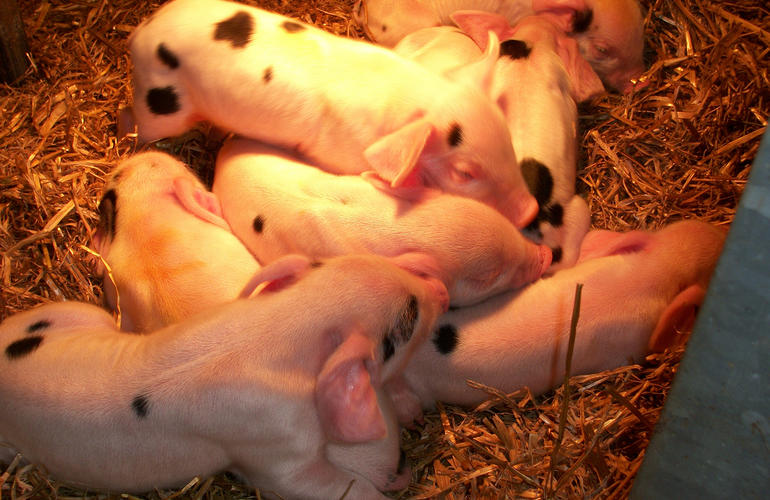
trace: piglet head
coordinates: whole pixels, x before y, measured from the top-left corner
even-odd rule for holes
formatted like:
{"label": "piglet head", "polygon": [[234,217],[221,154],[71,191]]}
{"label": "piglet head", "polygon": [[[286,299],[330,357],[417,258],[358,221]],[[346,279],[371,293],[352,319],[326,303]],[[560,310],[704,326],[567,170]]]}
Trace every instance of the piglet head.
{"label": "piglet head", "polygon": [[215,195],[206,190],[194,174],[180,161],[165,153],[154,151],[149,151],[133,155],[120,162],[110,174],[99,207],[100,222],[93,237],[95,249],[105,257],[109,252],[109,245],[119,232],[119,227],[141,224],[144,217],[166,217],[167,214],[147,208],[162,205],[162,200],[182,207],[188,212],[208,222],[229,230],[229,226],[223,219],[219,202]]}
{"label": "piglet head", "polygon": [[222,217],[218,199],[204,187],[196,177],[183,163],[167,154],[159,152],[144,152],[129,157],[118,164],[109,176],[99,207],[99,223],[92,237],[92,246],[101,257],[94,269],[95,273],[103,277],[106,304],[113,310],[119,310],[118,293],[109,268],[111,264],[120,264],[124,278],[121,308],[125,313],[122,318],[122,328],[130,330],[142,322],[142,318],[132,317],[131,311],[141,311],[143,307],[134,307],[132,301],[145,296],[140,280],[132,281],[129,286],[126,280],[132,277],[146,275],[142,270],[150,266],[153,261],[153,252],[162,252],[181,237],[174,232],[174,218],[179,216],[180,211],[171,209],[180,206],[185,212],[229,231],[229,227]]}
{"label": "piglet head", "polygon": [[644,38],[643,17],[637,0],[533,0],[532,4],[534,12],[550,17],[577,40],[581,53],[605,83],[613,89],[624,92],[632,90],[637,85],[634,81],[644,72],[643,53]]}
{"label": "piglet head", "polygon": [[[724,243],[726,234],[722,229],[702,221],[688,220],[670,224],[657,232],[633,231],[622,233],[603,230],[590,231],[584,239],[581,248],[579,262],[611,256],[622,256],[643,253],[656,264],[657,270],[652,278],[659,287],[671,286],[675,292],[673,298],[663,311],[650,338],[648,347],[652,351],[660,351],[678,342],[678,333],[692,327],[699,307],[705,296],[706,290]],[[638,280],[650,279],[649,275],[639,273]]]}
{"label": "piglet head", "polygon": [[353,17],[362,28],[369,38],[381,45],[388,47],[392,47],[405,35],[423,27],[440,25],[440,18],[427,2],[419,0],[358,0],[353,8]]}
{"label": "piglet head", "polygon": [[381,138],[365,150],[364,156],[376,174],[390,183],[392,188],[419,185],[438,189],[445,192],[475,199],[496,209],[520,229],[533,220],[538,210],[537,202],[527,189],[512,145],[509,130],[502,113],[489,98],[495,63],[499,54],[499,43],[494,32],[487,32],[490,39],[483,57],[475,63],[460,67],[447,77],[456,83],[442,98],[441,104],[429,114],[418,115],[404,126]]}
{"label": "piglet head", "polygon": [[398,267],[392,262],[382,257],[350,255],[323,261],[302,278],[302,283],[312,287],[315,280],[325,283],[320,289],[327,290],[334,303],[334,310],[324,311],[318,322],[326,326],[323,335],[326,340],[324,359],[316,381],[315,402],[322,425],[330,439],[341,442],[362,442],[383,438],[387,427],[377,400],[377,392],[388,379],[397,376],[418,344],[427,338],[438,316],[445,308],[445,289],[434,280],[420,278]]}

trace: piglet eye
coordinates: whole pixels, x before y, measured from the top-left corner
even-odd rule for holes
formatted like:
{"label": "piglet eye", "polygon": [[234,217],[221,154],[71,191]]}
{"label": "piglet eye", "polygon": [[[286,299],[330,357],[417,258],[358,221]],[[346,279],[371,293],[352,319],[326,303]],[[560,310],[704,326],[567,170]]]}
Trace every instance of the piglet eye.
{"label": "piglet eye", "polygon": [[452,181],[459,184],[465,184],[471,181],[475,180],[476,176],[474,174],[472,165],[463,163],[461,164],[456,164],[451,167],[449,173]]}

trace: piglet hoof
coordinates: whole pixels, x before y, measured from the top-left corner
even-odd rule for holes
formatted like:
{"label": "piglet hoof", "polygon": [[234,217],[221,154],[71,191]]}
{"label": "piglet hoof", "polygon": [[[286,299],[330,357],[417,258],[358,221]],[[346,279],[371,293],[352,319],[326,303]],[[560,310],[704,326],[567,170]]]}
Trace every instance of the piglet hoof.
{"label": "piglet hoof", "polygon": [[385,388],[393,404],[393,407],[399,424],[409,429],[416,429],[415,422],[422,425],[424,422],[420,400],[417,396],[410,388],[406,382],[402,377],[396,377],[385,384]]}
{"label": "piglet hoof", "polygon": [[136,135],[136,125],[133,113],[133,108],[130,106],[119,109],[117,123],[117,138],[118,140],[122,139],[130,134]]}
{"label": "piglet hoof", "polygon": [[382,491],[396,491],[404,489],[408,487],[411,481],[411,467],[404,465],[397,473],[389,476],[388,481]]}

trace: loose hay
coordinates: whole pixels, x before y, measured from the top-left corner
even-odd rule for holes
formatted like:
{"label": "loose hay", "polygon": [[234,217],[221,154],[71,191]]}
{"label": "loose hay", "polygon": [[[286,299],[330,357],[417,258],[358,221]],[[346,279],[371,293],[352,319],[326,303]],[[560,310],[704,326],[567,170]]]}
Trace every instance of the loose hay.
{"label": "loose hay", "polygon": [[[731,222],[770,112],[769,56],[770,12],[764,0],[717,1],[711,0],[644,0],[649,70],[644,74],[648,87],[627,96],[605,95],[581,107],[581,188],[590,203],[595,227],[619,230],[654,228],[680,218],[697,217],[726,227]],[[119,108],[129,102],[129,62],[125,41],[132,28],[161,3],[126,0],[19,1],[30,45],[32,68],[14,86],[0,85],[0,241],[1,269],[0,318],[42,303],[67,299],[100,303],[100,281],[92,276],[89,236],[98,218],[96,210],[105,176],[117,160],[135,150],[134,139],[116,140],[115,116]],[[681,348],[648,357],[646,363],[572,378],[565,423],[560,427],[559,419],[565,398],[563,387],[537,398],[524,390],[508,395],[487,387],[491,400],[474,409],[440,405],[416,429],[404,431],[404,446],[414,468],[413,485],[395,498],[622,498],[627,497],[682,353]],[[0,465],[0,498],[172,498],[189,499],[260,498],[230,475],[196,479],[177,491],[153,492],[142,497],[97,494],[71,489],[46,477],[42,470],[16,462]],[[352,0],[267,0],[254,3],[349,37],[364,36],[351,18]],[[205,177],[212,175],[210,166],[220,141],[204,128],[158,146],[180,156]],[[554,454],[560,433],[563,439]]]}

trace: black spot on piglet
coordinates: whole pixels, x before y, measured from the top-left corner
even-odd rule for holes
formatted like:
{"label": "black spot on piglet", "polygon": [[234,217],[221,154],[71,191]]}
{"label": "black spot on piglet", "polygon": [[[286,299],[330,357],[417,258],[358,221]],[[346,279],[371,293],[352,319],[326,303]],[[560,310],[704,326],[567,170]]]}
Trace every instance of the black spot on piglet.
{"label": "black spot on piglet", "polygon": [[33,333],[47,328],[51,326],[51,322],[47,320],[40,320],[32,324],[27,327],[27,333]]}
{"label": "black spot on piglet", "polygon": [[550,250],[552,250],[552,264],[555,264],[560,262],[563,256],[563,251],[562,247],[556,247]]}
{"label": "black spot on piglet", "polygon": [[253,227],[254,229],[257,233],[261,233],[263,231],[264,225],[264,217],[261,215],[257,215],[254,219],[253,223]]}
{"label": "black spot on piglet", "polygon": [[161,88],[153,88],[149,90],[146,96],[146,101],[149,108],[154,114],[163,115],[172,114],[180,110],[180,106],[178,100],[178,95],[172,86],[169,86]]}
{"label": "black spot on piglet", "polygon": [[263,82],[268,83],[272,80],[273,76],[273,70],[272,66],[265,68],[264,72],[263,73]]}
{"label": "black spot on piglet", "polygon": [[463,135],[462,128],[459,124],[455,123],[451,126],[448,136],[448,143],[450,147],[455,147],[462,143],[463,139]]}
{"label": "black spot on piglet", "polygon": [[402,310],[396,323],[390,333],[392,335],[396,337],[397,343],[408,342],[412,336],[416,324],[419,311],[417,299],[414,295],[411,295],[406,307]]}
{"label": "black spot on piglet", "polygon": [[527,157],[521,161],[521,168],[522,174],[530,192],[534,196],[541,207],[546,204],[552,195],[553,187],[553,178],[548,168],[540,162],[532,158]]}
{"label": "black spot on piglet", "polygon": [[231,17],[216,24],[214,35],[214,40],[220,40],[229,41],[234,48],[241,48],[248,44],[254,29],[254,19],[247,11],[239,11]]}
{"label": "black spot on piglet", "polygon": [[455,326],[451,324],[446,324],[439,327],[434,333],[433,342],[440,354],[446,354],[444,355],[451,353],[456,347],[458,342],[457,335],[457,330]]}
{"label": "black spot on piglet", "polygon": [[386,335],[383,339],[382,343],[383,353],[383,361],[386,362],[395,354],[395,348],[392,337]]}
{"label": "black spot on piglet", "polygon": [[513,40],[506,40],[500,44],[500,57],[505,56],[515,60],[528,57],[531,51],[531,48],[527,46],[526,42],[519,40],[511,39]]}
{"label": "black spot on piglet", "polygon": [[5,350],[7,358],[10,360],[19,358],[32,352],[39,347],[43,340],[43,336],[31,336],[13,342],[7,346]]}
{"label": "black spot on piglet", "polygon": [[573,21],[572,32],[573,34],[582,33],[586,32],[590,26],[592,22],[593,18],[593,13],[591,9],[587,9],[582,11],[576,11],[574,15]]}
{"label": "black spot on piglet", "polygon": [[411,295],[407,304],[400,312],[394,323],[384,336],[382,341],[383,351],[383,358],[385,362],[394,354],[397,347],[409,341],[413,334],[416,324],[419,312],[417,298],[413,295]]}
{"label": "black spot on piglet", "polygon": [[563,224],[564,210],[561,204],[555,203],[557,204],[550,205],[546,207],[542,210],[542,214],[539,214],[542,220],[549,223],[552,227],[561,227]]}
{"label": "black spot on piglet", "polygon": [[149,401],[147,395],[137,395],[132,401],[131,406],[137,417],[142,418],[146,418],[148,414],[149,410]]}
{"label": "black spot on piglet", "polygon": [[179,61],[175,54],[173,54],[163,43],[159,44],[156,52],[159,59],[163,63],[171,69],[177,69],[179,66]]}
{"label": "black spot on piglet", "polygon": [[281,27],[289,33],[294,33],[305,30],[306,28],[305,26],[299,23],[291,21],[286,21],[282,23]]}
{"label": "black spot on piglet", "polygon": [[100,217],[99,220],[99,230],[105,235],[111,239],[114,239],[115,234],[117,210],[116,205],[116,193],[114,189],[109,189],[103,196],[99,204],[98,209]]}

